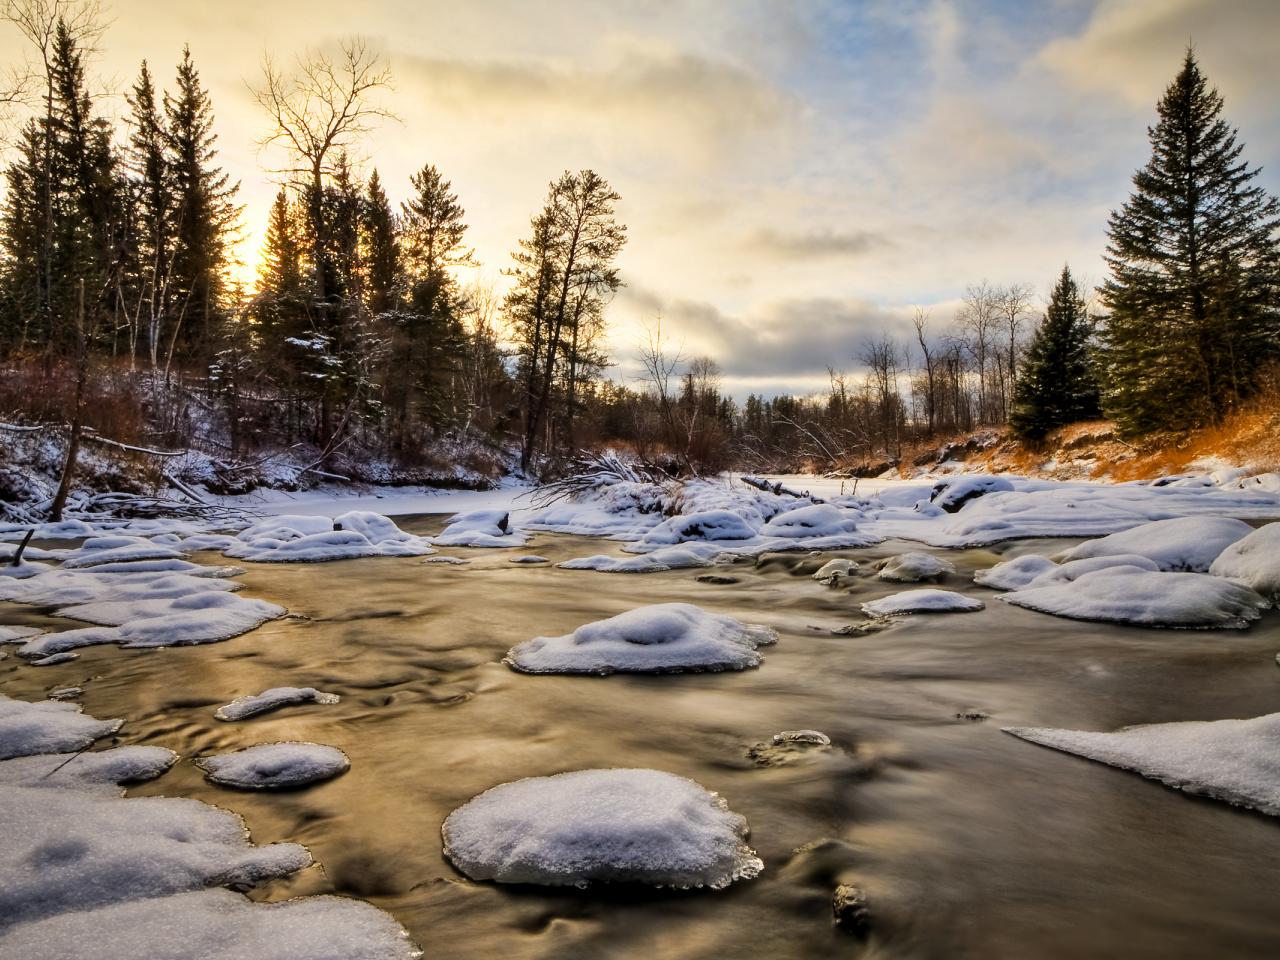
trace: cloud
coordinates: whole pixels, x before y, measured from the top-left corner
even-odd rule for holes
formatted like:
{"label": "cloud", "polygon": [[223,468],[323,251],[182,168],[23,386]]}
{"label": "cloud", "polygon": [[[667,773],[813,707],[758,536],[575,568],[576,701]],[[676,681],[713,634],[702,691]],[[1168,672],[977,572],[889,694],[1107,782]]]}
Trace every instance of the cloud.
{"label": "cloud", "polygon": [[829,229],[816,229],[797,231],[781,231],[770,227],[759,231],[750,238],[749,245],[766,253],[785,258],[806,259],[832,257],[856,257],[893,246],[894,242],[890,236],[881,232],[866,230],[840,231]]}

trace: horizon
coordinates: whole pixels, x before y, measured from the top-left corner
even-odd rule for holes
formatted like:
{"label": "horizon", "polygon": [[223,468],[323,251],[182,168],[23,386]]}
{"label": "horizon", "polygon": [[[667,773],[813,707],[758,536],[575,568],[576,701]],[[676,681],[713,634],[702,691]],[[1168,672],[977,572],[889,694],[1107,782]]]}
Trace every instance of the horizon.
{"label": "horizon", "polygon": [[[1030,283],[1038,310],[1063,263],[1091,284],[1102,280],[1107,215],[1122,203],[1148,153],[1146,127],[1191,38],[1204,73],[1226,98],[1225,117],[1239,131],[1246,161],[1263,169],[1260,185],[1277,192],[1280,130],[1266,100],[1280,73],[1267,48],[1280,22],[1280,7],[1263,3],[1115,3],[969,4],[965,3],[667,4],[659,17],[646,5],[625,5],[582,25],[568,3],[530,11],[512,2],[463,11],[440,4],[377,3],[353,12],[336,3],[179,7],[158,21],[137,1],[114,3],[94,69],[117,90],[127,90],[143,58],[165,88],[186,42],[213,101],[220,163],[241,186],[242,230],[237,278],[253,282],[270,202],[279,185],[270,152],[255,148],[270,126],[251,95],[267,53],[284,67],[308,48],[330,49],[343,37],[358,33],[388,59],[396,88],[379,101],[403,119],[381,123],[365,140],[358,169],[364,179],[376,168],[395,207],[406,197],[409,173],[435,163],[460,196],[479,266],[465,273],[504,290],[511,252],[544,198],[547,182],[565,169],[594,168],[618,190],[630,240],[619,261],[625,285],[609,309],[611,378],[632,383],[639,375],[636,346],[654,316],[684,354],[716,356],[727,394],[802,395],[826,388],[828,366],[857,373],[857,344],[885,329],[906,335],[914,307],[929,309],[936,327],[949,322],[968,283]],[[294,26],[288,41],[262,41],[282,19]],[[4,33],[10,58],[20,46],[12,28]],[[110,98],[110,114],[124,113],[123,94]],[[591,53],[572,55],[590,30]]]}

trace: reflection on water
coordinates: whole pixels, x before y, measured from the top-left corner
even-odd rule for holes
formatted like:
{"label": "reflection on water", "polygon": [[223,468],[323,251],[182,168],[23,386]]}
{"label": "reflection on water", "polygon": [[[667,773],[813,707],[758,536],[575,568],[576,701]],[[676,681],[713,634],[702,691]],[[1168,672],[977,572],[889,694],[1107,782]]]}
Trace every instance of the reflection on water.
{"label": "reflection on water", "polygon": [[[997,558],[991,551],[948,553],[961,572],[943,585],[988,600],[983,613],[907,618],[878,633],[838,636],[829,630],[858,620],[857,603],[903,588],[859,576],[831,590],[809,575],[829,556],[777,555],[733,567],[733,584],[697,582],[701,569],[649,575],[613,575],[510,564],[511,551],[467,551],[471,565],[424,564],[414,559],[369,559],[310,565],[249,565],[244,592],[286,605],[295,616],[223,644],[147,651],[88,648],[77,662],[41,669],[0,660],[0,679],[7,694],[33,700],[56,687],[87,681],[83,704],[96,717],[127,716],[121,741],[169,746],[188,757],[273,740],[307,739],[345,750],[353,769],[337,780],[294,793],[260,795],[213,788],[188,761],[133,793],[195,796],[242,813],[258,841],[295,840],[308,845],[322,865],[258,893],[271,899],[324,891],[365,897],[396,915],[431,958],[983,957],[1012,958],[1275,956],[1280,939],[1280,823],[1003,735],[1001,724],[1109,729],[1130,723],[1251,716],[1280,710],[1280,616],[1273,613],[1247,633],[1154,631],[1070,622],[1011,607],[964,581]],[[449,812],[485,788],[521,777],[608,765],[654,767],[691,778],[724,796],[747,820],[766,869],[759,879],[720,892],[684,893],[624,888],[554,891],[470,883],[441,859],[440,825]],[[516,675],[499,663],[509,646],[538,634],[555,635],[639,604],[682,600],[776,628],[782,637],[759,670],[730,674],[601,678]],[[338,705],[293,707],[239,724],[215,721],[216,705],[277,685],[311,685],[343,696]],[[829,734],[835,747],[764,766],[747,752],[778,731],[810,728]],[[865,890],[873,921],[865,942],[833,928],[829,902],[841,882]],[[555,560],[617,550],[616,543],[542,535],[528,549]],[[892,543],[839,554],[867,561],[909,548]],[[40,615],[6,604],[5,622],[42,622]],[[402,524],[415,533],[439,529],[438,518]],[[1013,545],[1006,554],[1051,548],[1042,543]]]}

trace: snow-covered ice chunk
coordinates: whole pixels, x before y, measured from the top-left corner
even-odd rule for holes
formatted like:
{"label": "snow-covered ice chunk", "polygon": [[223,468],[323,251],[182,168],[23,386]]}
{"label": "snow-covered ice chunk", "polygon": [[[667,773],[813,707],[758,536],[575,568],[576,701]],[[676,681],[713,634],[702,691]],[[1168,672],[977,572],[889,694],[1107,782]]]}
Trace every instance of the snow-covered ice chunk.
{"label": "snow-covered ice chunk", "polygon": [[326,704],[338,703],[340,699],[338,695],[320,691],[312,687],[276,687],[264,691],[258,694],[241,696],[215,710],[215,718],[225,721],[236,721],[246,719],[287,706],[307,703]]}
{"label": "snow-covered ice chunk", "polygon": [[30,661],[30,665],[40,667],[52,666],[78,659],[79,654],[74,652],[66,651],[41,657]]}
{"label": "snow-covered ice chunk", "polygon": [[832,536],[854,532],[858,528],[852,515],[830,504],[816,504],[782,512],[767,521],[759,531],[762,536],[790,538],[803,538]]}
{"label": "snow-covered ice chunk", "polygon": [[455,515],[446,521],[446,530],[431,541],[440,546],[453,547],[503,548],[524,545],[527,539],[525,534],[511,526],[509,512],[504,510],[476,510]]}
{"label": "snow-covered ice chunk", "polygon": [[284,515],[264,519],[238,534],[236,542],[223,551],[227,556],[257,562],[318,562],[378,556],[402,557],[427,555],[433,552],[428,539],[412,535],[401,530],[388,517],[365,511],[351,511],[332,518],[316,516]]}
{"label": "snow-covered ice chunk", "polygon": [[1270,523],[1259,528],[1224,549],[1214,561],[1209,570],[1212,575],[1234,579],[1247,585],[1259,594],[1274,600],[1280,600],[1280,523]]}
{"label": "snow-covered ice chunk", "polygon": [[256,903],[227,889],[208,889],[66,913],[19,926],[0,936],[0,954],[26,960],[99,960],[127,957],[132,960],[227,960],[231,958],[270,957],[297,960],[411,960],[420,956],[394,918],[365,902],[340,896],[312,896],[269,904]]}
{"label": "snow-covered ice chunk", "polygon": [[42,633],[41,628],[21,626],[0,626],[0,643],[22,643],[29,639]]}
{"label": "snow-covered ice chunk", "polygon": [[744,623],[730,616],[710,613],[688,603],[665,603],[637,608],[607,619],[583,625],[571,634],[558,637],[539,637],[514,646],[503,661],[516,670],[529,673],[559,673],[668,672],[738,670],[758,666],[762,659],[756,647],[776,642],[777,634],[768,627]]}
{"label": "snow-covered ice chunk", "polygon": [[1209,628],[1244,628],[1270,605],[1265,599],[1247,587],[1221,578],[1199,573],[1150,571],[1130,564],[1087,572],[1072,581],[1058,580],[1041,585],[1039,579],[1027,587],[1001,596],[1002,600],[1025,608],[1068,618],[1156,627]]}
{"label": "snow-covered ice chunk", "polygon": [[1280,766],[1275,759],[1280,755],[1280,712],[1254,718],[1162,723],[1128,727],[1111,733],[1024,727],[1005,728],[1007,732],[1028,741],[1136,772],[1174,788],[1251,808],[1273,816],[1280,816]]}
{"label": "snow-covered ice chunk", "polygon": [[985,606],[982,601],[951,591],[936,589],[918,589],[896,593],[876,600],[861,604],[862,611],[873,618],[903,614],[957,612],[969,612],[981,610]]}
{"label": "snow-covered ice chunk", "polygon": [[181,551],[168,546],[157,544],[146,538],[133,536],[88,537],[79,548],[66,554],[63,563],[64,568],[69,569],[94,567],[102,564],[148,560],[182,559]]}
{"label": "snow-covered ice chunk", "polygon": [[564,569],[581,569],[620,573],[649,573],[680,569],[713,566],[712,558],[723,551],[718,545],[702,543],[690,543],[661,548],[649,553],[626,557],[614,557],[602,554],[581,558],[576,558],[562,562],[556,565]]}
{"label": "snow-covered ice chunk", "polygon": [[580,886],[596,881],[641,883],[660,886],[724,888],[735,880],[755,877],[764,865],[745,842],[746,820],[729,810],[723,799],[690,780],[664,772],[641,769],[597,769],[520,780],[489,789],[453,812],[443,824],[444,852],[457,868],[473,880]]}
{"label": "snow-covered ice chunk", "polygon": [[67,702],[49,701],[28,702],[9,698],[0,693],[0,760],[44,753],[69,752],[84,749],[100,738],[116,732],[123,724],[121,719],[100,720],[82,713],[79,705]]}
{"label": "snow-covered ice chunk", "polygon": [[0,577],[21,580],[30,578],[46,572],[52,569],[49,564],[23,559],[15,566],[10,559],[0,564]]}
{"label": "snow-covered ice chunk", "polygon": [[1222,517],[1178,517],[1148,523],[1094,540],[1087,541],[1065,552],[1064,558],[1070,560],[1125,554],[1142,556],[1152,560],[1161,570],[1200,572],[1208,571],[1213,562],[1227,547],[1251,533],[1253,529],[1243,521]]}
{"label": "snow-covered ice chunk", "polygon": [[929,554],[918,552],[910,552],[888,558],[877,565],[877,578],[884,581],[912,583],[928,580],[936,581],[944,576],[955,572],[955,566],[949,561]]}
{"label": "snow-covered ice chunk", "polygon": [[1015,590],[1026,586],[1043,574],[1057,569],[1057,564],[1048,558],[1037,554],[1027,554],[1007,561],[1003,561],[988,569],[977,571],[974,576],[974,582],[980,585],[1001,590]]}
{"label": "snow-covered ice chunk", "polygon": [[177,759],[177,753],[161,747],[136,745],[118,747],[102,751],[80,753],[71,758],[54,754],[28,755],[0,762],[0,785],[11,784],[47,789],[71,786],[80,789],[102,788],[101,792],[113,796],[120,794],[117,786],[155,779],[170,769]]}
{"label": "snow-covered ice chunk", "polygon": [[471,563],[470,559],[453,556],[440,555],[429,556],[424,559],[422,563],[427,563],[451,565],[465,565]]}
{"label": "snow-covered ice chunk", "polygon": [[349,758],[337,748],[308,742],[291,741],[256,745],[231,753],[200,758],[195,761],[212,783],[244,789],[285,789],[294,788],[333,778],[349,769]]}
{"label": "snow-covered ice chunk", "polygon": [[0,598],[43,607],[65,607],[84,604],[118,601],[136,601],[180,598],[203,592],[223,592],[239,590],[242,585],[229,580],[176,573],[112,574],[93,571],[56,569],[36,577],[18,582],[0,581]]}
{"label": "snow-covered ice chunk", "polygon": [[1011,491],[1015,488],[1007,478],[985,475],[964,475],[941,481],[934,486],[930,495],[930,503],[948,513],[956,513],[971,501],[989,493]]}
{"label": "snow-covered ice chunk", "polygon": [[524,555],[510,558],[509,562],[516,564],[529,564],[533,565],[549,563],[549,560],[545,557],[537,555]]}
{"label": "snow-covered ice chunk", "polygon": [[826,584],[838,583],[840,579],[848,577],[857,571],[859,566],[857,562],[846,558],[835,558],[824,563],[813,575],[813,579]]}

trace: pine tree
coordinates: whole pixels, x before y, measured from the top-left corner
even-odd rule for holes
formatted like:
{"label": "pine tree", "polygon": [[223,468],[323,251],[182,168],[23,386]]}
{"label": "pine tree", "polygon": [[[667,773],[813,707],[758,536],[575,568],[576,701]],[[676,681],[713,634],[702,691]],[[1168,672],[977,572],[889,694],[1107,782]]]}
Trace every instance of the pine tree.
{"label": "pine tree", "polygon": [[376,169],[371,174],[367,187],[362,225],[363,242],[364,288],[368,311],[375,316],[383,315],[395,307],[401,281],[401,266],[398,245],[398,227],[395,216]]}
{"label": "pine tree", "polygon": [[259,292],[255,316],[264,350],[277,355],[286,337],[301,337],[305,331],[309,297],[304,264],[305,252],[298,221],[299,215],[286,190],[281,187],[270,209],[258,283]]}
{"label": "pine tree", "polygon": [[1050,431],[1063,425],[1099,415],[1098,387],[1091,368],[1090,349],[1091,325],[1076,283],[1067,266],[1054,288],[1043,320],[1024,356],[1022,368],[1016,384],[1009,422],[1014,433],[1023,439],[1038,443]]}
{"label": "pine tree", "polygon": [[241,212],[234,199],[240,187],[216,164],[217,152],[211,101],[200,80],[188,46],[184,48],[176,76],[177,93],[164,97],[174,195],[172,231],[175,237],[172,286],[174,297],[180,302],[182,328],[174,330],[202,359],[211,347],[222,312],[228,262],[227,244]]}
{"label": "pine tree", "polygon": [[1101,292],[1110,312],[1102,332],[1105,408],[1125,434],[1187,428],[1216,420],[1256,389],[1263,367],[1280,354],[1280,204],[1253,182],[1260,171],[1242,162],[1236,131],[1220,118],[1224,100],[1206,82],[1190,49],[1181,71],[1158,104],[1158,123],[1148,131],[1153,153],[1148,165],[1134,175],[1135,191],[1122,209],[1112,214],[1107,259],[1112,274]]}

